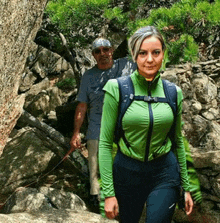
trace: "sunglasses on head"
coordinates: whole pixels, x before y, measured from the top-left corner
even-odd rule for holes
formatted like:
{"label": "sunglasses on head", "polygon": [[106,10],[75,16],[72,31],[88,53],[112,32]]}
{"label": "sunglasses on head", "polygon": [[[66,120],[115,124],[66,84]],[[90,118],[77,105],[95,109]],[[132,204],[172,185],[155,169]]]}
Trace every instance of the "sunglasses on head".
{"label": "sunglasses on head", "polygon": [[102,50],[104,53],[105,53],[109,51],[111,49],[107,47],[103,47],[102,49],[99,48],[94,50],[94,52],[93,50],[94,54],[100,54]]}

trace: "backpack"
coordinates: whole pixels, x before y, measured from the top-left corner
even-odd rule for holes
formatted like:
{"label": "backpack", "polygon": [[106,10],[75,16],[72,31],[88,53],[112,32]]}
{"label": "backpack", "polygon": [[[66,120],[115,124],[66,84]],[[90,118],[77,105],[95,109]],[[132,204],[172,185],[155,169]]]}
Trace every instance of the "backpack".
{"label": "backpack", "polygon": [[114,142],[118,145],[118,149],[119,147],[118,143],[121,137],[122,137],[127,147],[131,147],[125,137],[124,132],[122,129],[122,119],[126,111],[134,99],[135,100],[142,100],[148,103],[158,103],[156,102],[164,103],[168,103],[171,108],[173,112],[174,117],[174,121],[172,126],[168,134],[170,137],[173,146],[175,145],[174,138],[176,117],[177,115],[177,92],[175,84],[170,82],[167,80],[162,80],[165,96],[165,98],[161,97],[141,96],[135,96],[134,93],[134,88],[133,83],[130,76],[125,76],[117,78],[117,80],[119,88],[119,97],[118,116],[114,134]]}

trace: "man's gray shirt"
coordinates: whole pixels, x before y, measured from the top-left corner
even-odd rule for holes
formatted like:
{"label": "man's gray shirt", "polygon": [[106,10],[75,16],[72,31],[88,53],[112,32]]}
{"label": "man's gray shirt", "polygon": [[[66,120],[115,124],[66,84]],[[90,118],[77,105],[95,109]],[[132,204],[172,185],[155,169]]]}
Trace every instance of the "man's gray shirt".
{"label": "man's gray shirt", "polygon": [[78,101],[87,103],[88,107],[88,128],[86,138],[89,139],[99,139],[100,128],[101,120],[102,108],[104,96],[104,91],[102,90],[104,86],[108,80],[122,76],[129,75],[136,69],[136,64],[130,61],[125,58],[121,58],[116,60],[115,60],[113,65],[111,69],[105,70],[99,70],[96,66],[92,68],[85,72],[81,80],[79,91],[77,98]]}

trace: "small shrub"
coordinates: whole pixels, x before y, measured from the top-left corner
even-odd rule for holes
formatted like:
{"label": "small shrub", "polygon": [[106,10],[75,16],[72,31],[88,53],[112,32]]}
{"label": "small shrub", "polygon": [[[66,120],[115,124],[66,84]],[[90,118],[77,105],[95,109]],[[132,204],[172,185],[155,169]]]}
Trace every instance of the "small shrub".
{"label": "small shrub", "polygon": [[177,64],[183,62],[188,62],[186,61],[192,62],[196,62],[198,58],[198,50],[199,48],[192,36],[186,34],[182,34],[179,39],[168,44],[169,53],[169,57],[173,64]]}
{"label": "small shrub", "polygon": [[57,83],[56,84],[57,87],[64,90],[67,89],[74,89],[74,88],[76,84],[76,82],[74,78],[67,78]]}
{"label": "small shrub", "polygon": [[201,203],[202,201],[202,195],[200,187],[200,183],[195,169],[193,163],[193,159],[192,159],[189,145],[188,141],[184,136],[183,140],[186,154],[186,158],[188,166],[187,170],[188,172],[190,185],[191,187],[191,192],[193,200],[197,203]]}
{"label": "small shrub", "polygon": [[161,32],[165,38],[167,42],[169,59],[169,64],[177,64],[183,62],[196,62],[198,58],[199,44],[204,43],[208,44],[210,41],[210,36],[215,34],[216,27],[219,27],[220,21],[220,1],[216,0],[215,3],[211,4],[207,1],[203,0],[182,0],[172,5],[172,7],[170,8],[161,7],[161,8],[151,10],[149,17],[130,22],[128,25],[129,35],[131,34],[139,28],[143,26],[152,25],[157,27]]}

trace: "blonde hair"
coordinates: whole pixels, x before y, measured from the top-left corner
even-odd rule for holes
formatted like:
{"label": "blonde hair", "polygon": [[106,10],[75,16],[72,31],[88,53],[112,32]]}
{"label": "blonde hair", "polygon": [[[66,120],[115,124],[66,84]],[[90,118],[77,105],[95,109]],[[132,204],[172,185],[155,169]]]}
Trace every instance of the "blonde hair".
{"label": "blonde hair", "polygon": [[151,37],[155,37],[159,39],[162,45],[162,49],[164,52],[166,48],[164,40],[162,35],[156,27],[152,26],[147,26],[139,29],[129,38],[128,42],[128,46],[129,48],[134,62],[136,62],[137,57],[142,43],[146,38]]}

